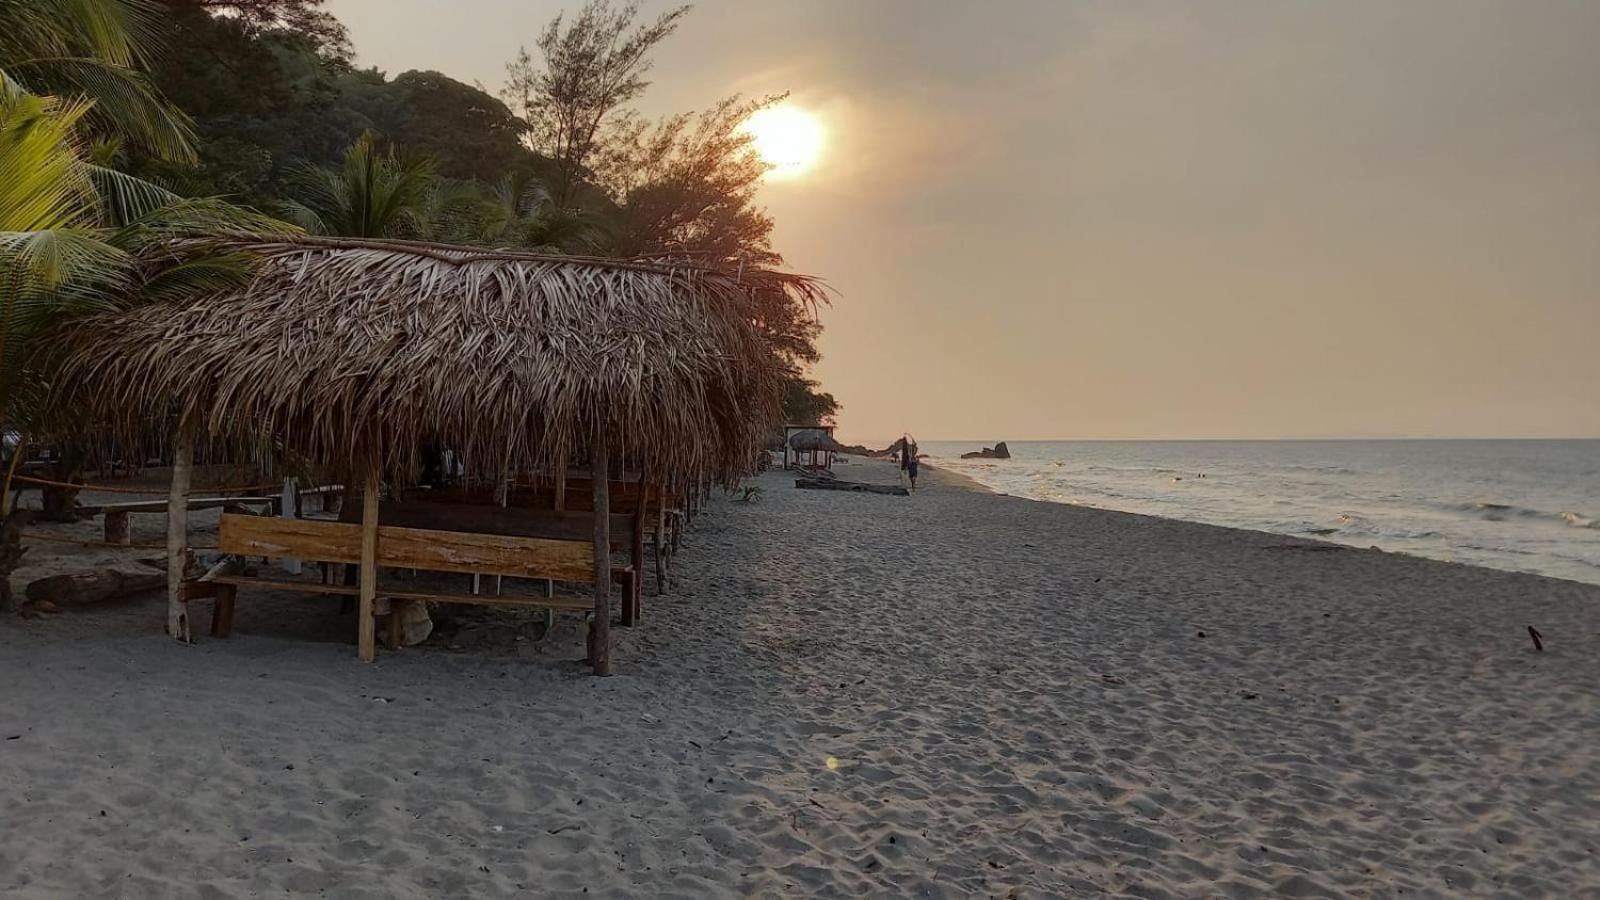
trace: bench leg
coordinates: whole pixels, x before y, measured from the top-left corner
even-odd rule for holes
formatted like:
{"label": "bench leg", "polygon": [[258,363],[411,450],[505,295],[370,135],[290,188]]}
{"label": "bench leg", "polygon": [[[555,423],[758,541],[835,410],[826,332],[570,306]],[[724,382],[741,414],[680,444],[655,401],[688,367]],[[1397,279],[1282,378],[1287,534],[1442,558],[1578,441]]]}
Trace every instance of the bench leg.
{"label": "bench leg", "polygon": [[637,572],[627,572],[622,587],[621,610],[620,625],[626,627],[635,626],[638,610],[636,592]]}
{"label": "bench leg", "polygon": [[106,543],[116,545],[129,545],[131,541],[131,513],[124,511],[113,511],[104,514],[104,539]]}
{"label": "bench leg", "polygon": [[237,585],[221,584],[216,586],[216,598],[214,602],[211,626],[211,637],[223,639],[231,638],[234,614]]}
{"label": "bench leg", "polygon": [[387,643],[390,650],[398,650],[402,646],[403,636],[403,627],[402,614],[409,601],[390,598],[390,611],[387,632]]}
{"label": "bench leg", "polygon": [[666,593],[668,586],[665,556],[665,542],[663,537],[662,528],[658,525],[654,533],[653,546],[656,581],[658,594]]}

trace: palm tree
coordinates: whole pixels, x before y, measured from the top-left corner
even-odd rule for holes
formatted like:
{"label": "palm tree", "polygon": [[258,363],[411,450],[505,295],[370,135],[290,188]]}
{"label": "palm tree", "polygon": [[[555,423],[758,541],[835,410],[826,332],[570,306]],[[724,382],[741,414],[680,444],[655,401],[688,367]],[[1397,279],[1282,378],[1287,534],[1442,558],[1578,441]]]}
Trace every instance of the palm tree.
{"label": "palm tree", "polygon": [[[156,266],[140,265],[142,250],[176,236],[239,230],[282,231],[289,227],[216,199],[187,199],[116,170],[112,164],[121,136],[155,154],[178,162],[194,158],[187,120],[160,96],[140,69],[146,57],[140,43],[149,36],[157,6],[148,0],[3,0],[0,4],[0,428],[26,428],[35,417],[42,388],[41,374],[29,367],[29,350],[41,333],[65,317],[149,298],[216,288],[245,277],[247,262],[235,256],[212,254],[201,248],[160,255]],[[0,541],[0,570],[14,558],[14,529],[0,528],[9,538]],[[0,497],[9,486],[9,467],[0,486]]]}
{"label": "palm tree", "polygon": [[227,232],[266,232],[292,230],[287,225],[215,198],[185,198],[106,166],[88,163],[76,132],[91,103],[0,90],[0,423],[10,426],[26,424],[31,412],[17,403],[31,395],[25,350],[37,335],[63,318],[140,301],[213,289],[239,282],[248,272],[246,261],[234,255],[209,252],[203,247],[161,255],[159,265],[139,264],[152,246],[178,237]]}
{"label": "palm tree", "polygon": [[143,71],[161,5],[151,0],[5,0],[0,3],[0,91],[75,99],[89,104],[80,116],[94,133],[122,135],[157,156],[174,161],[190,161],[195,157],[189,119],[164,99]]}
{"label": "palm tree", "polygon": [[498,182],[480,207],[480,227],[472,242],[496,246],[511,246],[549,251],[593,252],[598,250],[609,230],[606,221],[594,213],[579,209],[564,209],[557,205],[547,184],[531,173],[520,172],[507,175]]}
{"label": "palm tree", "polygon": [[424,158],[400,154],[393,147],[380,151],[372,132],[367,132],[345,150],[343,163],[337,170],[311,166],[300,169],[295,176],[298,198],[284,204],[283,214],[291,222],[314,233],[367,238],[425,236],[429,229],[428,214],[437,201],[433,162]]}

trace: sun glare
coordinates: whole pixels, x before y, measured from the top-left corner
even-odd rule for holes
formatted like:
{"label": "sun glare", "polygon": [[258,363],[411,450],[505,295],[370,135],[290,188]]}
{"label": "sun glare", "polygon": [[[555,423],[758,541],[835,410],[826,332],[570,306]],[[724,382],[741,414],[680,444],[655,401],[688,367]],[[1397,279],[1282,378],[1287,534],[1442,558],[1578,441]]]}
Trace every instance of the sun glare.
{"label": "sun glare", "polygon": [[823,133],[820,123],[814,115],[797,107],[785,105],[768,108],[755,113],[744,124],[744,129],[751,135],[753,144],[760,157],[772,167],[767,176],[773,179],[784,179],[798,176],[813,168],[821,152]]}

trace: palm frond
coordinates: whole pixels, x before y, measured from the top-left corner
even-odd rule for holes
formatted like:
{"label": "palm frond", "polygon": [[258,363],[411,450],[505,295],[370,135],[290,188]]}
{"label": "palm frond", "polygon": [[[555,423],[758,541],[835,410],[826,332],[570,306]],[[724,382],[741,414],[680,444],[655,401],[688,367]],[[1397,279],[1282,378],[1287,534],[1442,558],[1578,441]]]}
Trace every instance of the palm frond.
{"label": "palm frond", "polygon": [[96,232],[85,228],[56,228],[21,232],[11,231],[0,232],[0,283],[12,284],[17,292],[26,296],[43,296],[72,283],[110,286],[124,284],[131,260],[125,252],[104,242]]}
{"label": "palm frond", "polygon": [[89,55],[119,66],[134,66],[146,61],[146,50],[155,35],[159,6],[151,0],[10,0],[0,4],[0,68],[25,59],[46,56]]}
{"label": "palm frond", "polygon": [[162,158],[180,162],[191,162],[196,159],[191,124],[186,115],[163,99],[149,78],[142,72],[96,58],[59,56],[25,60],[6,66],[6,76],[32,93],[83,98],[94,103],[88,122],[107,132],[120,134]]}
{"label": "palm frond", "polygon": [[21,232],[62,227],[83,222],[91,212],[94,191],[82,168],[73,135],[76,124],[88,109],[87,105],[21,94],[0,96],[0,230]]}
{"label": "palm frond", "polygon": [[134,222],[161,208],[182,201],[181,196],[155,183],[102,165],[84,163],[84,168],[100,200],[102,218],[105,224],[114,227],[121,227]]}

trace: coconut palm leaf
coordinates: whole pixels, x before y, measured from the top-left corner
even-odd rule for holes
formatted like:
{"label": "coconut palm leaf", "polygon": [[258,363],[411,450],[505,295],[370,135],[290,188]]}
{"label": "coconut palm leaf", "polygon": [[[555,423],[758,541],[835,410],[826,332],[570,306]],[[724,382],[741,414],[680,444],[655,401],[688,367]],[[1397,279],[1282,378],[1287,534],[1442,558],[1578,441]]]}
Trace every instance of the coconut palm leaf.
{"label": "coconut palm leaf", "polygon": [[106,226],[121,227],[137,221],[162,208],[183,201],[181,196],[153,182],[117,170],[108,166],[86,163],[83,167],[99,199],[101,217]]}
{"label": "coconut palm leaf", "polygon": [[23,232],[71,225],[85,220],[93,200],[93,186],[85,176],[73,140],[74,127],[87,110],[87,105],[19,94],[0,94],[0,231]]}
{"label": "coconut palm leaf", "polygon": [[123,67],[144,63],[144,50],[154,34],[158,5],[150,0],[8,0],[0,5],[0,68],[22,60],[45,56],[89,55]]}
{"label": "coconut palm leaf", "polygon": [[20,61],[6,66],[5,75],[29,93],[82,98],[94,102],[88,121],[98,131],[123,135],[161,158],[188,163],[195,159],[191,123],[181,111],[164,100],[146,75],[137,70],[89,57],[47,57]]}
{"label": "coconut palm leaf", "polygon": [[398,153],[392,148],[380,150],[373,135],[368,131],[346,150],[341,168],[302,167],[293,174],[295,198],[282,206],[282,214],[290,221],[314,233],[359,237],[385,237],[423,235],[428,229],[427,213],[435,179],[432,161]]}

